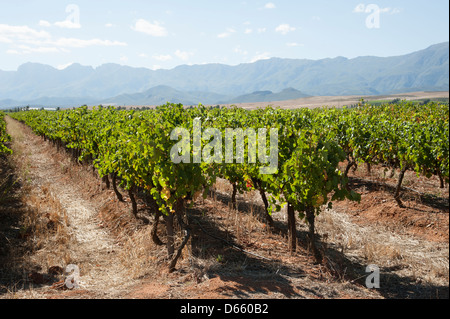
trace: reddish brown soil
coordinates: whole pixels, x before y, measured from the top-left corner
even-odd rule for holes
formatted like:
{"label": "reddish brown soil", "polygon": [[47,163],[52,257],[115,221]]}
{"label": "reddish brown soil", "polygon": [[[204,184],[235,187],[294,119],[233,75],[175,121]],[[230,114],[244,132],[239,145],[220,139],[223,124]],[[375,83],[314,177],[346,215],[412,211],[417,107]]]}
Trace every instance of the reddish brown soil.
{"label": "reddish brown soil", "polygon": [[335,204],[335,208],[345,211],[353,216],[353,220],[357,223],[366,225],[371,224],[382,224],[393,230],[405,229],[408,233],[424,238],[429,241],[440,242],[449,242],[449,192],[448,185],[443,189],[439,189],[439,180],[435,177],[429,179],[423,176],[417,177],[414,172],[407,172],[402,191],[402,201],[406,208],[401,208],[394,199],[394,189],[397,183],[396,177],[391,178],[385,174],[384,167],[373,167],[369,175],[365,167],[361,167],[355,172],[351,171],[349,175],[352,188],[363,196],[360,203],[346,201]]}

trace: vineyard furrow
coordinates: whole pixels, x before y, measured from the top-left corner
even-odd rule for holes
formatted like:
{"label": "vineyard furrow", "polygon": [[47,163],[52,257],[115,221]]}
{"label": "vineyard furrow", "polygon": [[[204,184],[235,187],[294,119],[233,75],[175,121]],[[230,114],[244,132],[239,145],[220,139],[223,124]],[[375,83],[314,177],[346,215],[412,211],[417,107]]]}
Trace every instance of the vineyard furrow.
{"label": "vineyard furrow", "polygon": [[133,284],[127,268],[117,261],[122,250],[114,236],[104,228],[98,226],[102,223],[98,216],[98,204],[85,199],[81,196],[80,185],[71,178],[60,166],[71,165],[70,159],[54,155],[55,150],[51,146],[43,144],[40,138],[31,133],[25,131],[23,125],[8,118],[9,131],[13,140],[14,149],[19,151],[16,158],[31,184],[30,190],[25,199],[26,206],[38,215],[55,214],[62,215],[59,234],[57,249],[49,251],[54,246],[43,247],[35,252],[32,258],[38,260],[42,259],[49,263],[47,267],[59,265],[63,259],[67,264],[73,264],[82,270],[78,288],[101,298],[105,297],[113,298],[124,291],[129,285]]}

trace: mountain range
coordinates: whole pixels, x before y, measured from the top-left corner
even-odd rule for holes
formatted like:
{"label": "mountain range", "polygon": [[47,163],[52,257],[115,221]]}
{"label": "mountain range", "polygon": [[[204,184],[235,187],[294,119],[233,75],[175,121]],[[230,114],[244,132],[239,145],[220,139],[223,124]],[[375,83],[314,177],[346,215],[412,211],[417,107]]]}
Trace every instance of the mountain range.
{"label": "mountain range", "polygon": [[0,71],[0,109],[19,105],[70,106],[107,104],[120,105],[158,105],[169,102],[191,105],[202,103],[207,105],[252,102],[267,102],[288,100],[311,96],[368,95],[380,95],[419,91],[449,91],[449,42],[444,42],[403,56],[387,57],[377,57],[369,56],[350,59],[341,57],[316,60],[275,58],[234,66],[220,64],[182,65],[170,70],[155,70],[110,64],[105,64],[96,68],[74,64],[62,70],[38,63],[27,63],[22,65],[15,71]]}

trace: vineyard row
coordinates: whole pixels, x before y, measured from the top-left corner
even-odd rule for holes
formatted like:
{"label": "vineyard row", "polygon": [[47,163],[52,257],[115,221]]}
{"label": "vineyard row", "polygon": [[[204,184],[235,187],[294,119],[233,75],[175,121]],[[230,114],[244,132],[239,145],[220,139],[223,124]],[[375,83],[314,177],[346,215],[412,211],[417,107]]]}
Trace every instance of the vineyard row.
{"label": "vineyard row", "polygon": [[[233,187],[232,202],[236,202],[236,194],[256,189],[264,202],[268,225],[273,226],[272,213],[287,205],[289,246],[292,252],[296,247],[295,222],[297,215],[309,224],[309,244],[316,260],[320,262],[323,256],[315,244],[315,218],[323,207],[332,208],[332,202],[348,199],[358,202],[361,197],[348,186],[348,171],[359,164],[375,165],[379,164],[401,171],[394,197],[399,205],[403,205],[400,191],[404,175],[409,169],[428,177],[439,176],[442,188],[449,180],[449,107],[438,102],[422,106],[404,102],[374,107],[363,105],[356,108],[308,109],[286,110],[271,108],[248,110],[237,108],[209,108],[202,106],[186,109],[182,105],[168,104],[147,111],[120,110],[110,107],[81,108],[57,112],[31,111],[17,113],[10,115],[32,128],[35,133],[52,142],[58,147],[68,149],[78,161],[93,165],[107,184],[111,177],[113,188],[119,200],[123,200],[117,184],[127,191],[132,203],[133,213],[137,215],[136,193],[143,194],[157,221],[162,216],[165,220],[170,271],[174,269],[179,257],[190,236],[190,227],[184,223],[185,205],[202,194],[206,196],[209,188],[220,178],[228,180]],[[195,123],[200,120],[204,129],[213,129],[226,135],[227,130],[278,130],[278,170],[273,174],[260,174],[264,162],[255,161],[228,163],[219,162],[175,163],[171,151],[177,142],[171,133],[180,128],[193,131]],[[184,240],[177,249],[173,240],[175,221],[184,232]],[[248,150],[256,147],[254,140],[245,135],[243,146],[248,157]],[[198,142],[202,148],[211,142],[212,136],[204,136]],[[162,244],[155,230],[153,237],[154,242]],[[194,148],[189,148],[191,158],[195,157]],[[344,162],[348,165],[342,172],[339,167]],[[270,150],[270,140],[266,141],[265,149]],[[220,144],[222,154],[226,153],[225,146]],[[189,137],[193,146],[195,137]],[[0,123],[0,140],[2,128]]]}

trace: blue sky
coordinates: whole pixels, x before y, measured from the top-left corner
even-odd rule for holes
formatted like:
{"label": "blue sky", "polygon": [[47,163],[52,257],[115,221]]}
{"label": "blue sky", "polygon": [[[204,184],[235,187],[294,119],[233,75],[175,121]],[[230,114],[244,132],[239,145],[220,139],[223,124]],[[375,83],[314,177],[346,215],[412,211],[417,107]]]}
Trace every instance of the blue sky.
{"label": "blue sky", "polygon": [[61,69],[74,62],[95,67],[105,63],[115,63],[137,67],[170,69],[182,64],[220,63],[234,65],[274,57],[302,59],[317,59],[340,56],[351,58],[364,55],[385,56],[400,55],[423,49],[433,44],[449,41],[449,2],[445,0],[418,1],[350,0],[322,0],[310,1],[276,0],[217,1],[195,0],[186,1],[172,0],[161,1],[137,0],[126,1],[114,0],[67,1],[29,0],[6,1],[0,0],[0,70],[16,70],[22,63],[33,62],[48,64]]}

